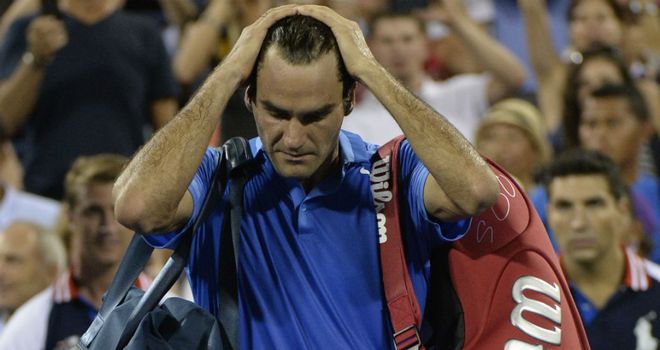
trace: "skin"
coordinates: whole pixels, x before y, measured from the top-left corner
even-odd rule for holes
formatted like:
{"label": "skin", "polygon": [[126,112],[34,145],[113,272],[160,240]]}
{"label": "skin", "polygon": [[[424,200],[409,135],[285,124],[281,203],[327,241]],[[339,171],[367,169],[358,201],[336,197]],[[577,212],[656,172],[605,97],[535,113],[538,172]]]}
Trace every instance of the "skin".
{"label": "skin", "polygon": [[583,0],[574,9],[572,15],[573,19],[569,24],[569,33],[573,47],[579,51],[583,51],[596,44],[603,44],[616,47],[621,43],[623,35],[623,25],[619,21],[610,7],[603,0]]}
{"label": "skin", "polygon": [[287,63],[278,52],[277,47],[271,47],[265,56],[263,65],[260,69],[257,85],[256,106],[253,110],[258,131],[266,151],[279,174],[283,176],[298,179],[307,191],[327,175],[328,171],[337,167],[339,163],[338,134],[344,116],[342,104],[342,84],[335,74],[315,74],[320,71],[338,71],[337,60],[334,53],[329,53],[309,65],[295,66]]}
{"label": "skin", "polygon": [[118,223],[114,216],[114,203],[112,197],[112,183],[92,183],[83,189],[79,199],[75,206],[68,211],[69,224],[72,234],[70,249],[70,259],[73,270],[73,274],[79,282],[79,292],[98,307],[101,303],[101,298],[109,286],[118,265],[132,236],[132,232]]}
{"label": "skin", "polygon": [[605,84],[618,84],[623,83],[623,78],[615,65],[606,59],[600,58],[594,58],[582,64],[583,66],[579,73],[577,78],[578,82],[578,100],[584,102],[592,91]]}
{"label": "skin", "polygon": [[530,189],[533,185],[533,172],[538,162],[539,153],[535,148],[526,133],[521,129],[515,126],[508,124],[495,124],[485,129],[477,141],[477,149],[480,153],[494,161],[520,180],[526,189]]}
{"label": "skin", "polygon": [[639,121],[633,114],[625,98],[613,97],[590,97],[585,102],[579,126],[579,136],[581,145],[587,149],[597,150],[611,157],[617,164],[621,170],[625,181],[629,184],[637,180],[637,159],[640,147],[647,137],[648,131],[648,123]]}
{"label": "skin", "polygon": [[42,259],[38,246],[38,233],[29,226],[17,223],[9,226],[0,236],[0,309],[12,313],[20,306],[50,284],[56,274],[56,266],[48,266]]}
{"label": "skin", "polygon": [[627,202],[622,199],[617,199],[611,194],[606,178],[601,175],[572,175],[553,179],[549,187],[548,222],[554,233],[562,254],[562,262],[568,276],[589,298],[598,308],[602,307],[618,287],[623,276],[624,258],[621,247],[622,237],[621,222],[626,214]]}
{"label": "skin", "polygon": [[427,43],[425,34],[421,32],[416,21],[409,18],[400,17],[398,18],[385,18],[378,21],[376,25],[372,28],[372,34],[369,40],[369,46],[379,63],[391,73],[394,77],[400,81],[406,86],[412,87],[417,91],[421,86],[421,82],[424,77],[423,65],[428,53]]}

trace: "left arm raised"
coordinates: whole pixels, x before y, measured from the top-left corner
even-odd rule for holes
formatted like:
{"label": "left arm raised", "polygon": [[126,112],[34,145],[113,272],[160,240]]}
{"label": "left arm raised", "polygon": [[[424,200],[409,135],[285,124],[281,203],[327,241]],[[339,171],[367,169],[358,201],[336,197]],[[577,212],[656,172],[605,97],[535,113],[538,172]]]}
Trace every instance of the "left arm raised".
{"label": "left arm raised", "polygon": [[435,217],[442,220],[455,219],[478,214],[492,205],[499,195],[499,186],[496,178],[486,163],[466,139],[442,116],[412,94],[391,76],[375,59],[369,50],[357,23],[347,20],[328,8],[316,6],[301,6],[298,10],[300,14],[311,16],[327,24],[332,30],[337,40],[342,57],[350,74],[367,86],[391,114],[403,131],[417,155],[430,172],[425,184],[424,201],[427,210]]}

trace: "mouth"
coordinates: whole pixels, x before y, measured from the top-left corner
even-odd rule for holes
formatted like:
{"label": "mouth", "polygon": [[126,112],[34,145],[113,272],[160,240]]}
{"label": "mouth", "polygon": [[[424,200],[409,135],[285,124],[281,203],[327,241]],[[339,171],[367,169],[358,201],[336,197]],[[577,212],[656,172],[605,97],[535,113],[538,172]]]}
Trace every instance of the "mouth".
{"label": "mouth", "polygon": [[293,163],[301,163],[305,161],[307,159],[313,155],[310,153],[293,153],[281,151],[280,153],[285,161]]}
{"label": "mouth", "polygon": [[569,246],[573,249],[579,250],[582,249],[587,249],[591,248],[595,245],[595,241],[593,239],[587,238],[580,238],[578,239],[574,239],[570,241]]}

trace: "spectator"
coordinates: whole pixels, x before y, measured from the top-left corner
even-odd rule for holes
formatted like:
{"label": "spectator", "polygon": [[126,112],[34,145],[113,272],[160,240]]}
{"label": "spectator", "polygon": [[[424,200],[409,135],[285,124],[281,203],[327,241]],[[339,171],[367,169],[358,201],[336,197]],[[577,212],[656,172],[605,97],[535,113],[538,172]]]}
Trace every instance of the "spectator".
{"label": "spectator", "polygon": [[0,230],[2,230],[15,221],[25,221],[38,224],[48,229],[54,229],[60,209],[59,203],[51,199],[20,191],[22,175],[22,169],[10,142],[7,141],[2,143],[0,150]]}
{"label": "spectator", "polygon": [[[101,298],[109,286],[131,236],[131,232],[122,226],[115,220],[113,211],[112,188],[114,180],[122,170],[127,160],[124,156],[102,154],[77,159],[66,177],[65,190],[65,202],[67,206],[67,226],[60,232],[68,252],[70,268],[52,286],[32,298],[11,318],[0,337],[0,349],[51,349],[61,342],[75,341],[90,325],[101,304]],[[149,280],[141,276],[136,285],[144,287]]]}
{"label": "spectator", "polygon": [[540,170],[551,159],[551,149],[547,140],[542,117],[537,108],[528,102],[520,99],[507,99],[493,105],[481,122],[477,130],[475,142],[476,147],[479,152],[497,163],[514,176],[528,193],[534,192],[536,188],[536,176]]}
{"label": "spectator", "polygon": [[[610,47],[621,49],[627,32],[626,12],[613,0],[575,0],[571,2],[568,11],[570,39],[571,47],[564,55],[560,55],[553,47],[549,31],[543,0],[517,0],[525,18],[528,45],[531,59],[538,82],[537,97],[540,108],[546,118],[546,124],[549,132],[554,133],[560,130],[563,119],[564,107],[562,99],[567,83],[567,62],[580,63],[583,59],[582,53],[597,47]],[[660,111],[659,92],[657,86],[652,77],[640,77],[643,82],[641,88],[648,101],[655,125],[660,125]],[[632,62],[626,62],[627,66]]]}
{"label": "spectator", "polygon": [[[466,15],[457,0],[444,0],[445,21],[457,35],[461,37],[476,56],[482,59],[490,74],[468,75],[460,75],[446,81],[438,82],[432,81],[426,74],[423,66],[428,54],[424,23],[410,14],[385,13],[374,18],[370,24],[369,45],[375,57],[398,81],[447,118],[465,137],[472,138],[475,133],[480,117],[484,115],[490,103],[497,101],[517,89],[524,79],[523,69],[514,56],[492,39]],[[362,101],[344,122],[343,128],[359,134],[367,141],[382,144],[401,133],[401,129],[389,113],[372,94],[367,93]]]}
{"label": "spectator", "polygon": [[2,332],[3,326],[16,310],[28,300],[51,284],[66,268],[66,254],[62,243],[57,235],[32,223],[16,221],[4,229],[0,235],[0,335]]}
{"label": "spectator", "polygon": [[[648,111],[641,95],[633,85],[605,85],[593,91],[585,101],[580,119],[575,121],[578,125],[571,127],[577,129],[581,148],[596,150],[600,151],[612,158],[619,168],[623,179],[630,188],[634,208],[640,221],[644,224],[645,230],[651,237],[654,247],[650,257],[653,261],[660,261],[660,184],[656,176],[640,172],[638,159],[642,145],[648,137],[650,129]],[[541,217],[545,220],[545,211],[546,193],[539,190],[532,199]]]}
{"label": "spectator", "polygon": [[143,127],[149,122],[156,129],[164,125],[176,111],[175,84],[157,27],[143,18],[123,13],[118,0],[101,0],[91,3],[87,0],[60,1],[61,20],[53,16],[37,15],[22,18],[14,22],[0,50],[0,125],[10,136],[23,127],[27,135],[24,163],[25,169],[25,188],[30,192],[58,199],[62,197],[63,176],[78,155],[108,152],[131,155],[145,140]]}
{"label": "spectator", "polygon": [[576,302],[591,345],[593,350],[648,349],[658,349],[660,334],[660,266],[638,256],[629,249],[623,247],[625,233],[621,223],[627,215],[629,203],[625,196],[625,184],[617,169],[617,165],[605,156],[593,151],[577,150],[559,157],[549,168],[546,186],[548,194],[548,218],[562,252],[561,259],[565,274],[570,283],[572,295]]}

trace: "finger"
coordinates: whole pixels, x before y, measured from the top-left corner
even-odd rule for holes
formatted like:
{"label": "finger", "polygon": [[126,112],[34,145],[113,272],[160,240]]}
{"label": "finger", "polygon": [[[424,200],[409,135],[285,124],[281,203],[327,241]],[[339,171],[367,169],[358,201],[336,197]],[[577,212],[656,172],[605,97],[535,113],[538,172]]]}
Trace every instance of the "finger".
{"label": "finger", "polygon": [[297,14],[297,10],[298,6],[294,4],[290,4],[270,9],[263,14],[260,18],[255,21],[253,25],[260,27],[264,27],[268,28],[280,19]]}
{"label": "finger", "polygon": [[332,27],[332,24],[341,22],[342,21],[349,21],[344,18],[328,7],[315,5],[304,5],[298,7],[298,11],[301,15],[305,15],[316,19]]}

